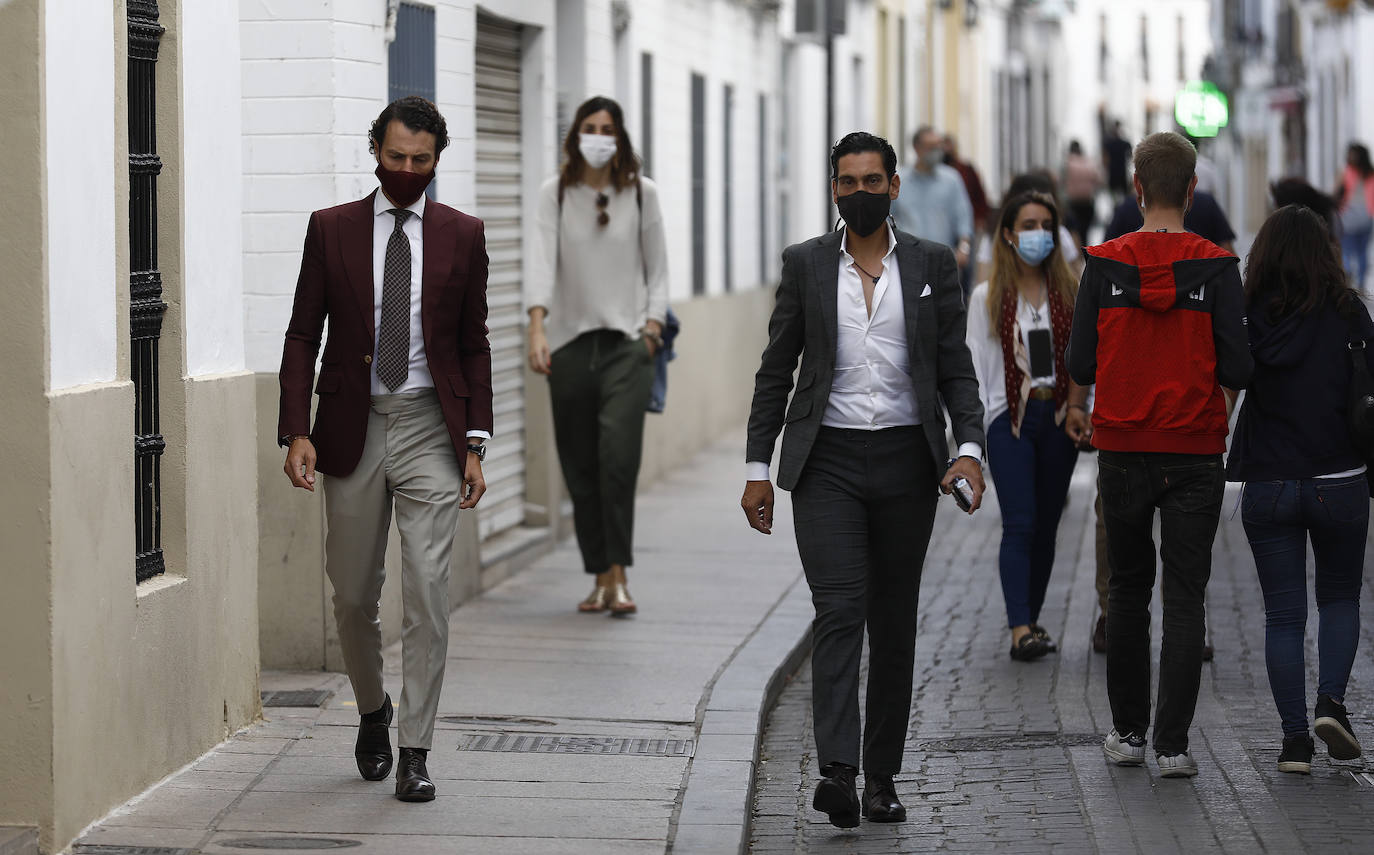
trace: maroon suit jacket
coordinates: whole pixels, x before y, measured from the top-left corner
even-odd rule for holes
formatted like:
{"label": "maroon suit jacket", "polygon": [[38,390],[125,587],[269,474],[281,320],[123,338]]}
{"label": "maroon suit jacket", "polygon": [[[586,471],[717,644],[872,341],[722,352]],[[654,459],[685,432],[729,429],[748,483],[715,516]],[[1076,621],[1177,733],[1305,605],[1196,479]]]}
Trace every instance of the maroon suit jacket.
{"label": "maroon suit jacket", "polygon": [[[317,452],[317,469],[327,475],[346,476],[354,470],[362,454],[370,406],[371,367],[375,340],[373,258],[374,193],[361,200],[314,212],[309,221],[291,319],[287,329],[281,367],[278,436],[309,433]],[[425,353],[451,439],[464,467],[467,430],[493,431],[493,397],[486,294],[488,265],[482,221],[427,199],[422,222],[423,245],[421,314]],[[311,384],[326,318],[329,330],[315,392],[320,396],[313,429],[309,429]]]}

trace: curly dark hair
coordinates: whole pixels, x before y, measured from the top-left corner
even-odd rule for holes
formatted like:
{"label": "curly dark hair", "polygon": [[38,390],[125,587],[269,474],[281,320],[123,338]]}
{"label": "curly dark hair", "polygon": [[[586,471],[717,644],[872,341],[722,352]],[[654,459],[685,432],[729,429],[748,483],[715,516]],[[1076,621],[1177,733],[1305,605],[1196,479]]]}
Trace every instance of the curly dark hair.
{"label": "curly dark hair", "polygon": [[1316,212],[1304,205],[1289,204],[1275,211],[1261,226],[1246,260],[1245,291],[1248,313],[1264,310],[1272,323],[1294,313],[1307,313],[1330,300],[1343,315],[1352,313],[1360,297],[1351,286],[1343,266],[1339,247],[1331,236],[1326,223]]}
{"label": "curly dark hair", "polygon": [[427,131],[435,136],[435,160],[450,143],[445,120],[434,103],[420,96],[410,95],[394,100],[384,108],[369,129],[369,152],[376,154],[385,138],[386,131],[392,120],[399,120],[412,131]]}
{"label": "curly dark hair", "polygon": [[875,152],[881,155],[885,171],[889,180],[897,173],[897,158],[894,149],[886,139],[867,132],[854,132],[845,136],[834,145],[830,153],[831,177],[835,181],[838,177],[838,160],[844,156],[868,152]]}

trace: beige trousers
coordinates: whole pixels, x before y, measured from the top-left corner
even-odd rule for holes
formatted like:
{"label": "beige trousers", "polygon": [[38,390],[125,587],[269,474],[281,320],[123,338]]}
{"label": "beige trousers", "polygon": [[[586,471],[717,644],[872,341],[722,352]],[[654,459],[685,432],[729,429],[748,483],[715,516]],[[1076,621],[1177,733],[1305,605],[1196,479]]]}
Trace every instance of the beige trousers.
{"label": "beige trousers", "polygon": [[448,652],[449,568],[458,519],[463,476],[435,391],[431,389],[373,397],[362,458],[350,476],[323,478],[326,515],[326,571],[334,589],[334,609],[343,656],[360,713],[379,709],[384,701],[379,605],[385,574],[384,560],[393,504],[401,540],[401,575],[403,610],[402,643],[403,688],[399,703],[398,738],[399,747],[429,749]]}

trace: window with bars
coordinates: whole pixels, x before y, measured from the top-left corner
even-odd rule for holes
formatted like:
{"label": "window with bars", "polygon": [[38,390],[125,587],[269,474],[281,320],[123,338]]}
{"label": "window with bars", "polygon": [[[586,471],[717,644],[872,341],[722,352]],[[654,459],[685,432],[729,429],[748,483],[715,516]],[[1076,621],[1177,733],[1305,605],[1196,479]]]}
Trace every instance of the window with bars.
{"label": "window with bars", "polygon": [[160,426],[159,375],[159,339],[167,306],[164,301],[157,249],[157,179],[162,166],[156,147],[156,65],[162,28],[156,0],[127,0],[128,47],[128,119],[131,377],[135,394],[135,468],[136,582],[140,582],[166,572],[162,546],[161,481],[161,458],[166,446]]}
{"label": "window with bars", "polygon": [[644,51],[641,55],[641,72],[640,105],[641,120],[640,151],[644,175],[653,176],[652,168],[654,149],[653,120],[654,91],[653,70],[653,55]]}
{"label": "window with bars", "polygon": [[723,270],[724,276],[723,283],[725,292],[733,292],[733,221],[731,200],[733,176],[732,150],[733,146],[733,124],[734,92],[733,86],[727,84],[723,86],[722,125],[723,130],[722,149],[722,186]]}
{"label": "window with bars", "polygon": [[691,200],[692,222],[692,290],[694,295],[706,294],[706,236],[705,232],[706,212],[706,143],[705,139],[706,83],[704,76],[693,73],[691,77]]}

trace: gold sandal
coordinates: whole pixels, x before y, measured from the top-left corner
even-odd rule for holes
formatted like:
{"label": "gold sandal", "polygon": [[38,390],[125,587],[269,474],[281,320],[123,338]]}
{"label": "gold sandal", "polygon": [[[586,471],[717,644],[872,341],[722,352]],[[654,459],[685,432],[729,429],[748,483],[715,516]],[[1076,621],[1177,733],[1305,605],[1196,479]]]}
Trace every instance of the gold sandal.
{"label": "gold sandal", "polygon": [[637,606],[630,596],[625,583],[615,583],[611,588],[611,595],[608,605],[612,616],[620,616],[634,614],[637,610]]}
{"label": "gold sandal", "polygon": [[592,613],[605,611],[608,607],[611,594],[610,586],[597,584],[585,600],[579,603],[577,607],[579,612]]}

